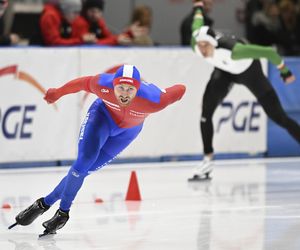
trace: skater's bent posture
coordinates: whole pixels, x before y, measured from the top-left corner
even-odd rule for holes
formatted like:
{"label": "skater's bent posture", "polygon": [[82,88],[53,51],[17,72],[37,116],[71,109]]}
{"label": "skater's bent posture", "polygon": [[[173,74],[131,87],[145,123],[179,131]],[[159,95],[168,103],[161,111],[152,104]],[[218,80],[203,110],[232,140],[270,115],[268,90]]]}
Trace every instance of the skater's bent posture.
{"label": "skater's bent posture", "polygon": [[211,29],[203,24],[203,2],[200,0],[193,5],[196,9],[192,26],[192,37],[191,44],[194,51],[208,62],[214,66],[215,68],[206,87],[203,98],[202,113],[200,127],[204,149],[204,159],[202,163],[194,169],[192,180],[207,179],[212,170],[213,148],[212,142],[213,140],[213,128],[212,117],[217,107],[229,92],[233,83],[243,84],[251,91],[261,105],[268,116],[279,125],[286,129],[295,140],[300,144],[300,126],[286,115],[281,105],[277,95],[268,79],[264,76],[259,58],[266,58],[277,67],[284,82],[289,83],[293,82],[295,78],[291,72],[285,65],[282,59],[273,48],[248,44],[234,37],[217,34]]}
{"label": "skater's bent posture", "polygon": [[58,200],[60,200],[60,204],[59,208],[53,217],[49,220],[43,223],[45,230],[44,234],[54,233],[65,225],[69,218],[69,211],[73,200],[81,187],[86,176],[106,165],[130,144],[135,139],[142,129],[145,118],[150,114],[161,110],[173,103],[181,99],[185,92],[185,86],[180,84],[175,85],[165,89],[161,89],[154,85],[140,80],[140,74],[136,67],[131,65],[124,65],[119,68],[115,74],[102,74],[94,76],[82,77],[71,81],[59,88],[50,88],[47,92],[44,98],[48,103],[53,103],[63,96],[71,93],[75,93],[83,90],[95,94],[99,97],[91,106],[88,111],[80,132],[78,147],[78,156],[67,174],[60,182],[51,193],[44,197],[39,199],[26,209],[16,216],[16,223],[9,228],[11,228],[15,225],[27,225],[33,222],[37,217],[45,212]]}

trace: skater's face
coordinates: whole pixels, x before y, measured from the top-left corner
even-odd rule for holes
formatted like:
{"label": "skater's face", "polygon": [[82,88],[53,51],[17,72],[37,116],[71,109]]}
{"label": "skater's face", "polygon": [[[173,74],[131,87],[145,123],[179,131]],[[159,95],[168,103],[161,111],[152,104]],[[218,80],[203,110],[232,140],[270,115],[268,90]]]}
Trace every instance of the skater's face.
{"label": "skater's face", "polygon": [[203,57],[207,58],[208,57],[213,57],[215,47],[210,43],[206,41],[201,41],[197,43],[198,48],[203,56]]}
{"label": "skater's face", "polygon": [[119,85],[115,85],[114,90],[115,95],[121,107],[122,106],[128,106],[132,101],[135,96],[136,96],[137,90],[138,89],[133,86],[128,84],[117,84]]}

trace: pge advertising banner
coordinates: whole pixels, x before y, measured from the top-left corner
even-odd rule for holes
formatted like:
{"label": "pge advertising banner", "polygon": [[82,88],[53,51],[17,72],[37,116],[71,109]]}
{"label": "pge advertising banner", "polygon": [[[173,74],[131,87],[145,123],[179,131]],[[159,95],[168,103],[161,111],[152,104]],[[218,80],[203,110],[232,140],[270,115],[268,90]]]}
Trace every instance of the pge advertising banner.
{"label": "pge advertising banner", "polygon": [[[51,161],[75,159],[77,151],[77,143],[80,126],[90,105],[97,97],[92,94],[81,92],[64,96],[54,104],[49,105],[43,99],[46,89],[53,87],[59,87],[71,80],[80,76],[93,75],[105,72],[113,73],[122,64],[133,64],[137,66],[144,81],[155,84],[163,89],[178,83],[185,84],[187,89],[182,100],[157,113],[151,115],[146,119],[143,130],[136,140],[122,153],[120,157],[153,157],[171,155],[202,155],[202,144],[199,125],[202,99],[203,94],[213,68],[187,48],[93,48],[6,48],[0,50],[0,163],[24,161]],[[234,86],[231,92],[217,109],[214,117],[214,146],[216,153],[257,153],[266,151],[266,117],[260,106],[250,92],[244,86]]]}
{"label": "pge advertising banner", "polygon": [[37,48],[25,49],[21,49],[6,48],[0,50],[0,162],[35,161],[43,161],[61,159],[73,159],[76,155],[76,137],[78,126],[78,117],[77,96],[69,96],[60,100],[54,105],[48,105],[43,99],[46,89],[59,86],[66,81],[78,76],[78,50],[70,49],[42,49]]}

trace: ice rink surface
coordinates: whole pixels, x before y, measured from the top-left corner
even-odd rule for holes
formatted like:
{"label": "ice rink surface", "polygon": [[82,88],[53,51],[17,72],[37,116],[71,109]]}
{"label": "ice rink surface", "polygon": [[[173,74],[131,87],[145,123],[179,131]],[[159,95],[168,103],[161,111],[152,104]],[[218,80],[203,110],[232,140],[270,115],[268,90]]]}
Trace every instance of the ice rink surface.
{"label": "ice rink surface", "polygon": [[[96,249],[107,250],[296,250],[300,250],[300,158],[279,158],[273,159],[233,160],[216,161],[212,181],[193,183],[187,181],[196,162],[179,162],[120,165],[112,165],[97,172],[87,178],[72,207],[68,224],[53,237],[38,239],[38,235],[43,231],[42,222],[53,216],[59,204],[55,205],[32,224],[26,227],[18,226],[10,230],[6,228],[14,222],[15,215],[38,198],[47,195],[65,174],[69,168],[41,168],[14,170],[0,170],[0,198],[1,206],[5,203],[12,205],[11,209],[0,208],[0,250],[86,250]],[[132,170],[136,171],[142,198],[141,202],[124,202]],[[103,203],[95,203],[96,198],[102,199]]]}

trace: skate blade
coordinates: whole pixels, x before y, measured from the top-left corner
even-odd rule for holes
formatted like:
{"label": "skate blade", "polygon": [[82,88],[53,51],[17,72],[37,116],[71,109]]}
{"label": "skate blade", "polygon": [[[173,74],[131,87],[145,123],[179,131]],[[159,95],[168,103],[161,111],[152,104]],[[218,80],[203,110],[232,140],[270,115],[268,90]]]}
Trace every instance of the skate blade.
{"label": "skate blade", "polygon": [[9,230],[18,225],[18,222],[15,222],[15,223],[9,226],[8,228]]}
{"label": "skate blade", "polygon": [[209,174],[206,174],[204,177],[194,176],[192,178],[188,178],[188,182],[197,182],[210,181],[212,179]]}
{"label": "skate blade", "polygon": [[50,232],[44,231],[43,233],[39,235],[39,239],[46,238],[51,238],[57,233],[55,232]]}

